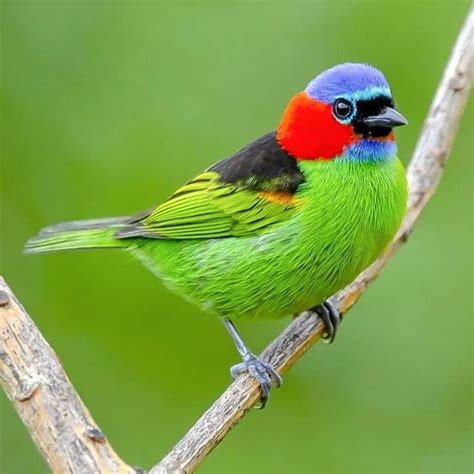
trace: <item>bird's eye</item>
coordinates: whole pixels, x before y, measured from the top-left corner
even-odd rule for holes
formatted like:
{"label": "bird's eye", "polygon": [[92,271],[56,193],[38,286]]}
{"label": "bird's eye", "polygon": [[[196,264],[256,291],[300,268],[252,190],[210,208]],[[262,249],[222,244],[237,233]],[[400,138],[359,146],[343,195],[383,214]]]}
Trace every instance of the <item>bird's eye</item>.
{"label": "bird's eye", "polygon": [[353,105],[348,101],[344,99],[337,99],[334,104],[333,107],[333,111],[336,118],[343,120],[348,118],[352,114],[353,110]]}

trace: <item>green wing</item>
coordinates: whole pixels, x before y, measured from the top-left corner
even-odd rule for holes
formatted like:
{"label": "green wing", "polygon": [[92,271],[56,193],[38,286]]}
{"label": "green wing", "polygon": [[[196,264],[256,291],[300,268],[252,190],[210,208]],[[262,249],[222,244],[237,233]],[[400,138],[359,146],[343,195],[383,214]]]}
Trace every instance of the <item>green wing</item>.
{"label": "green wing", "polygon": [[267,181],[264,188],[254,185],[251,179],[235,183],[224,183],[219,180],[219,172],[207,171],[200,174],[175,192],[166,202],[146,215],[117,231],[116,238],[141,237],[164,239],[202,239],[238,236],[250,236],[265,233],[275,225],[289,218],[301,204],[293,193],[282,191],[280,180]]}

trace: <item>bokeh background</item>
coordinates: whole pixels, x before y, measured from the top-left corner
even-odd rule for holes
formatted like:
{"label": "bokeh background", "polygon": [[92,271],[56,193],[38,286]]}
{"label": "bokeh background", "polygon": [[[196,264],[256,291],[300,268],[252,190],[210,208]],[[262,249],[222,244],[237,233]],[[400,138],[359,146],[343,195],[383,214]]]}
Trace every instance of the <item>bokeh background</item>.
{"label": "bokeh background", "polygon": [[[385,71],[400,109],[411,124],[397,133],[401,157],[407,164],[451,48],[469,6],[470,1],[401,1],[223,2],[2,1],[1,258],[1,271],[60,357],[77,390],[116,449],[127,462],[147,468],[160,459],[229,383],[228,367],[239,360],[222,324],[165,290],[159,281],[138,263],[115,251],[79,252],[30,257],[22,256],[22,243],[44,225],[68,220],[135,213],[160,202],[192,175],[275,127],[287,100],[321,70],[343,61],[368,61]],[[317,345],[292,369],[264,412],[251,412],[204,463],[202,473],[447,473],[472,471],[472,215],[473,110],[470,106],[461,125],[443,181],[409,241],[346,320],[334,346]],[[3,393],[0,397],[1,429],[0,473],[48,472],[46,466]],[[238,322],[250,347],[259,352],[289,321]]]}

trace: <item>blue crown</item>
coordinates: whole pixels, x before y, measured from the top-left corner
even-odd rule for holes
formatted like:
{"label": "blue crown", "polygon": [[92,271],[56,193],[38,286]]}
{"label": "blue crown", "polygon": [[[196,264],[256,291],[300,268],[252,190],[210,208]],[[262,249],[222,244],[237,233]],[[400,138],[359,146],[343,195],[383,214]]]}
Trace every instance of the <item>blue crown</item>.
{"label": "blue crown", "polygon": [[309,97],[324,103],[333,103],[336,98],[344,97],[347,98],[355,98],[355,100],[368,100],[377,96],[384,95],[391,97],[390,88],[383,74],[377,69],[367,64],[359,63],[344,63],[333,67],[325,71],[319,75],[309,83],[305,90]]}

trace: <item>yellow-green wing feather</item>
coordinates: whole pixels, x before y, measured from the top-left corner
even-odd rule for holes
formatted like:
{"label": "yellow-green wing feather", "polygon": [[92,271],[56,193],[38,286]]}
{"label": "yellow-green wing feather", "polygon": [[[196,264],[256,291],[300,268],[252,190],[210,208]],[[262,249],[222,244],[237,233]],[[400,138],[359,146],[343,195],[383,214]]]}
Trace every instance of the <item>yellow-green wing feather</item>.
{"label": "yellow-green wing feather", "polygon": [[299,204],[292,194],[288,193],[255,190],[244,183],[228,184],[219,181],[219,174],[213,171],[207,171],[200,174],[179,189],[165,202],[141,220],[119,231],[116,237],[144,236],[150,238],[181,239],[200,239],[239,236],[249,236],[267,232],[271,227],[287,219]]}

